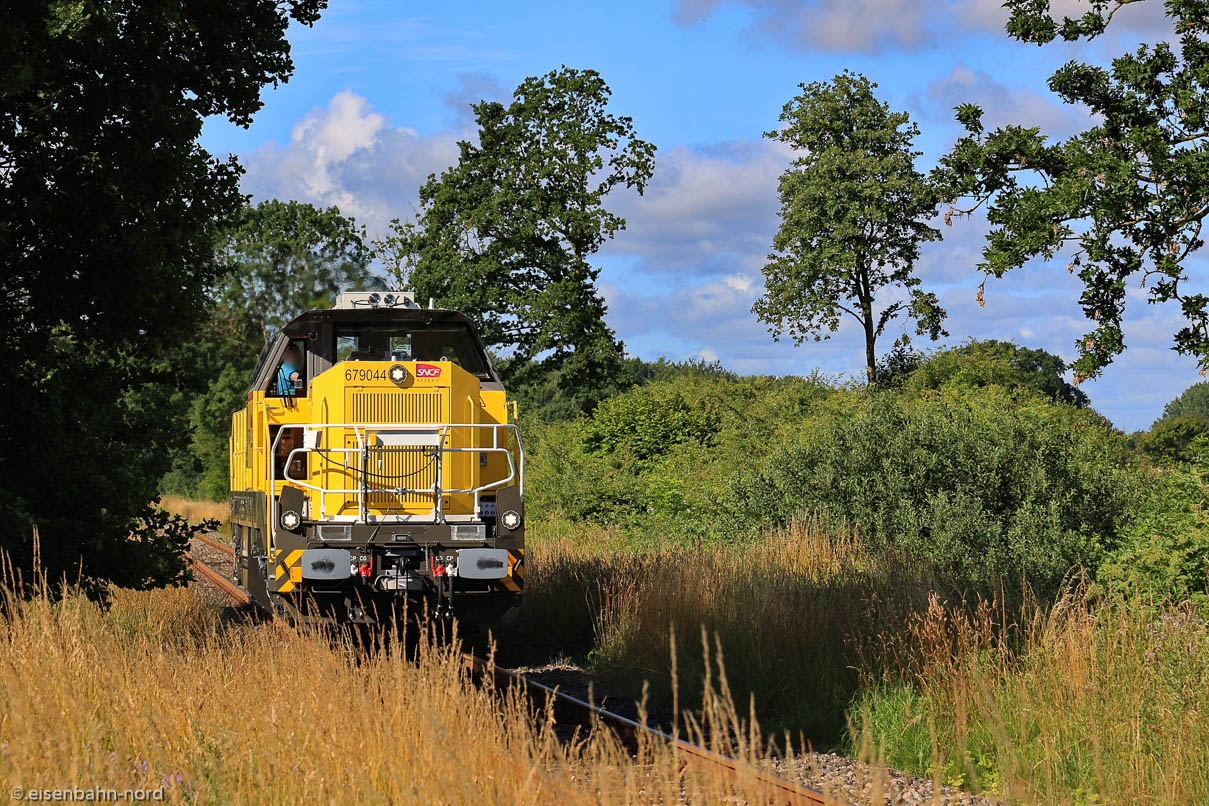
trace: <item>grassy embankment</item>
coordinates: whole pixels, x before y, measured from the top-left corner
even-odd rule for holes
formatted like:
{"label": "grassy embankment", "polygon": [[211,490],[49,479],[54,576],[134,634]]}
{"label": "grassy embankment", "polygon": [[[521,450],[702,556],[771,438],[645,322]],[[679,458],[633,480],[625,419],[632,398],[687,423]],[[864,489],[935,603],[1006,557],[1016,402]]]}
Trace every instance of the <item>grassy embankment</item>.
{"label": "grassy embankment", "polygon": [[[664,746],[648,746],[637,761],[601,735],[568,744],[553,737],[551,723],[514,696],[504,700],[469,682],[454,648],[420,647],[418,660],[406,660],[396,643],[369,651],[272,624],[232,623],[190,591],[178,589],[147,592],[117,591],[107,612],[75,594],[56,604],[41,598],[22,603],[6,599],[0,620],[0,780],[6,788],[99,787],[165,789],[164,801],[196,803],[469,803],[582,804],[758,802],[766,798],[755,781],[734,788],[706,774],[685,776]],[[712,696],[707,717],[744,740],[748,735],[726,697]],[[743,740],[738,754],[756,762],[766,751]]]}
{"label": "grassy embankment", "polygon": [[[732,689],[740,703],[752,697],[767,726],[848,750],[871,746],[889,765],[1021,802],[1084,803],[1104,802],[1201,803],[1209,797],[1209,623],[1192,605],[1145,601],[1096,601],[1074,590],[1047,607],[1011,592],[988,601],[964,601],[922,565],[867,549],[858,537],[805,524],[753,543],[637,550],[624,536],[579,524],[538,524],[531,544],[526,604],[502,629],[503,653],[525,661],[563,654],[582,657],[609,682],[638,694],[647,682],[653,707],[671,706],[673,663],[681,684],[681,704],[702,701],[702,628],[721,649]],[[63,681],[65,691],[159,691],[154,681],[208,668],[199,698],[210,698],[255,716],[249,735],[282,727],[309,742],[304,724],[319,724],[331,716],[310,712],[335,689],[357,692],[342,704],[360,703],[382,723],[417,718],[411,710],[386,717],[349,661],[315,640],[262,627],[224,626],[180,592],[120,595],[113,612],[102,617],[81,602],[62,608],[53,627],[45,605],[23,631],[40,622],[42,634],[75,633],[56,639],[62,657],[96,653],[172,660],[160,671],[142,670],[150,678]],[[289,718],[242,709],[231,692],[264,690],[268,679],[295,690]],[[381,656],[390,674],[417,682],[455,674],[435,655],[427,672],[407,671]],[[82,754],[78,738],[40,739],[48,769],[68,747]],[[174,766],[205,782],[218,773],[197,760],[194,748]],[[94,700],[89,717],[96,737],[138,729],[96,721],[107,708]],[[14,701],[24,673],[8,666],[6,714],[26,709]],[[267,765],[287,747],[274,738],[249,765]],[[543,742],[514,713],[516,742]],[[565,768],[611,762],[605,756],[556,761]],[[240,779],[219,778],[213,791],[242,792]],[[298,793],[330,793],[326,779]],[[83,759],[70,754],[71,768],[92,774]],[[383,781],[372,776],[366,794],[383,793]],[[507,742],[480,752],[517,753]],[[448,723],[423,716],[438,735]],[[107,667],[96,658],[83,661],[82,668]],[[474,736],[484,725],[463,720]],[[219,672],[232,674],[228,691]],[[370,687],[384,698],[387,686]],[[213,762],[228,750],[219,744]]]}
{"label": "grassy embankment", "polygon": [[1209,803],[1209,622],[1193,606],[1142,600],[1097,601],[1074,589],[1045,606],[1013,593],[964,603],[916,564],[869,552],[851,535],[833,536],[812,524],[744,545],[635,551],[611,534],[547,525],[531,547],[526,606],[508,629],[557,651],[584,651],[594,668],[615,684],[637,687],[647,679],[656,705],[671,697],[669,635],[675,629],[681,698],[695,697],[692,682],[702,680],[700,629],[720,643],[736,700],[752,697],[767,723],[837,740],[843,749],[874,745],[889,765],[1004,797],[1016,803]]}

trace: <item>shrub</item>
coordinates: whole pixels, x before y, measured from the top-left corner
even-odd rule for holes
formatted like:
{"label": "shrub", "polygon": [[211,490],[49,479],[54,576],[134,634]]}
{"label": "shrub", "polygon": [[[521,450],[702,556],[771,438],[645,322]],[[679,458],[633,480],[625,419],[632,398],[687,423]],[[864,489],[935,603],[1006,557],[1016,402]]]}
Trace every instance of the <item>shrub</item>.
{"label": "shrub", "polygon": [[1125,463],[1124,439],[1106,430],[1096,415],[1067,406],[1054,406],[1035,396],[992,387],[969,391],[951,389],[916,397],[886,391],[825,417],[816,417],[801,439],[780,451],[760,471],[741,476],[735,483],[728,515],[734,526],[783,525],[802,512],[811,511],[850,522],[874,545],[892,546],[928,559],[961,578],[980,583],[1022,576],[1051,591],[1071,569],[1096,567],[1106,549],[1115,548],[1117,531],[1136,499],[1142,481]]}
{"label": "shrub", "polygon": [[621,527],[633,538],[649,537],[653,541],[692,541],[718,535],[718,505],[736,471],[749,466],[772,445],[789,438],[807,421],[809,412],[835,392],[816,379],[737,378],[703,370],[633,389],[601,404],[594,412],[570,423],[526,422],[525,430],[530,459],[527,469],[529,514],[536,519],[555,515]]}
{"label": "shrub", "polygon": [[580,421],[584,447],[589,452],[599,454],[626,448],[639,460],[646,460],[666,454],[676,445],[687,442],[708,446],[715,440],[719,423],[718,401],[702,395],[688,397],[675,385],[660,385],[641,388],[605,401],[598,406],[593,415]]}
{"label": "shrub", "polygon": [[[1209,575],[1209,518],[1204,511],[1209,498],[1206,468],[1199,466],[1164,470],[1145,495],[1137,517],[1125,531],[1120,545],[1106,560],[1098,571],[1097,580],[1102,590],[1124,594],[1141,593],[1177,601],[1188,599],[1205,602],[1207,579]],[[1199,446],[1204,450],[1203,437]]]}

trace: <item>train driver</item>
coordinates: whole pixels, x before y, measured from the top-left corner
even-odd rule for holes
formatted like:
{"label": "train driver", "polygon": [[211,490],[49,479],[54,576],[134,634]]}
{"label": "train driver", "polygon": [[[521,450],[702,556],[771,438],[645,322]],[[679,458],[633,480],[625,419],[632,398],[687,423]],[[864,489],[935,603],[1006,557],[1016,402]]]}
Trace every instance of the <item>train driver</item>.
{"label": "train driver", "polygon": [[276,386],[276,394],[286,397],[291,397],[295,394],[294,383],[300,377],[301,353],[296,345],[291,344],[286,349],[282,363],[277,373]]}

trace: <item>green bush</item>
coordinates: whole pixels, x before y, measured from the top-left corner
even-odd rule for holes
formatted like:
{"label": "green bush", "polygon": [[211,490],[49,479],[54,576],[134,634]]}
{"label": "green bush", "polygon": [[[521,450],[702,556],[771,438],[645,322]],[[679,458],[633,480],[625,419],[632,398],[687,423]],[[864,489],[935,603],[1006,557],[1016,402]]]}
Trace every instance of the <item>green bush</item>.
{"label": "green bush", "polygon": [[529,451],[527,504],[531,517],[559,516],[623,528],[633,538],[649,537],[654,541],[703,539],[719,534],[718,503],[728,488],[730,478],[741,468],[755,464],[771,444],[778,443],[803,426],[807,411],[836,392],[815,378],[738,378],[716,373],[684,373],[634,389],[603,402],[593,413],[571,422],[526,421],[525,430]]}
{"label": "green bush", "polygon": [[712,445],[717,436],[719,424],[719,405],[716,398],[699,394],[693,397],[686,396],[676,385],[659,385],[638,388],[632,392],[609,399],[600,404],[591,417],[580,420],[584,449],[597,455],[627,448],[638,460],[647,460],[664,455],[681,443],[694,443],[704,446]]}
{"label": "green bush", "polygon": [[1206,602],[1206,587],[1209,582],[1209,518],[1205,511],[1209,498],[1209,476],[1204,461],[1206,440],[1202,436],[1197,445],[1199,462],[1195,465],[1162,471],[1155,484],[1150,487],[1139,509],[1139,515],[1124,532],[1120,546],[1107,558],[1097,574],[1098,587],[1106,591],[1128,594],[1139,592],[1175,601],[1189,599]]}
{"label": "green bush", "polygon": [[800,513],[813,512],[851,522],[874,545],[893,546],[929,560],[958,577],[980,583],[1022,576],[1051,591],[1070,570],[1096,567],[1106,550],[1116,548],[1118,531],[1138,498],[1142,480],[1126,464],[1124,439],[1106,429],[1097,414],[1067,406],[1055,406],[1036,396],[989,386],[978,390],[951,388],[919,394],[884,392],[814,420],[800,440],[785,447],[760,470],[736,480],[729,516],[734,528],[785,524]]}

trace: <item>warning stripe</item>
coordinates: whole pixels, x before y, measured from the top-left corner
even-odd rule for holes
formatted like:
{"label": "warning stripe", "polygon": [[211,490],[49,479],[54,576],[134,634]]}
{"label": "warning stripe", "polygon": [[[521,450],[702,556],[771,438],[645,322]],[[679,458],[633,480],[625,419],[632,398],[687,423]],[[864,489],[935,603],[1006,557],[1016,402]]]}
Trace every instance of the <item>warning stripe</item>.
{"label": "warning stripe", "polygon": [[278,583],[277,592],[282,593],[292,591],[297,583],[302,582],[301,567],[297,565],[303,553],[303,549],[295,549],[286,554],[279,554],[275,572],[275,579]]}
{"label": "warning stripe", "polygon": [[521,592],[524,581],[524,549],[508,550],[509,560],[509,572],[508,576],[502,578],[500,582],[504,588],[510,592]]}

